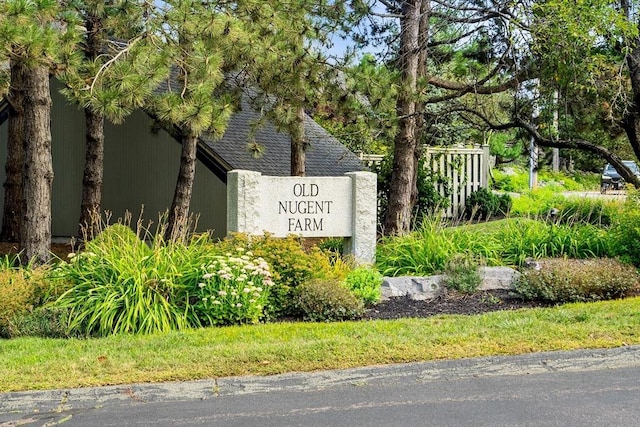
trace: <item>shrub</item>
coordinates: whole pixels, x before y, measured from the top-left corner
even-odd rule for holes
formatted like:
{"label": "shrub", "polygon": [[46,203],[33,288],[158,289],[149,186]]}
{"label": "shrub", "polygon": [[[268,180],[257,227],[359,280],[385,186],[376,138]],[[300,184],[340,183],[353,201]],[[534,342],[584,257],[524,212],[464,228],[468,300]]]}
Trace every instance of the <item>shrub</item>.
{"label": "shrub", "polygon": [[628,291],[638,286],[640,282],[640,276],[634,267],[609,258],[583,260],[567,259],[551,259],[540,262],[541,269],[524,270],[520,279],[516,284],[516,291],[528,299],[537,299],[557,303],[580,301],[592,301],[610,299],[621,297]]}
{"label": "shrub", "polygon": [[0,336],[8,336],[10,323],[15,316],[25,313],[28,313],[37,307],[45,303],[49,297],[49,282],[46,276],[47,269],[43,267],[34,270],[27,268],[8,268],[0,270]]}
{"label": "shrub", "polygon": [[[255,256],[264,259],[272,270],[274,284],[270,290],[267,317],[274,318],[292,315],[293,308],[291,304],[293,292],[299,285],[313,278],[321,278],[332,277],[335,270],[330,256],[316,247],[305,250],[302,239],[296,236],[291,235],[285,238],[277,238],[270,234],[259,236],[253,236],[237,233],[219,243],[216,250],[222,253],[233,253],[238,248],[249,251]],[[336,264],[336,258],[332,261]]]}
{"label": "shrub", "polygon": [[333,264],[344,255],[344,245],[345,239],[338,237],[336,238],[330,238],[324,239],[317,244],[318,248],[322,251],[328,254],[329,260]]}
{"label": "shrub", "polygon": [[380,301],[381,295],[381,288],[383,277],[378,271],[372,268],[360,267],[349,272],[345,280],[346,287],[357,297],[363,300],[367,304],[376,304]]}
{"label": "shrub", "polygon": [[295,296],[295,307],[304,320],[317,321],[335,321],[352,320],[361,317],[364,312],[364,305],[362,301],[357,298],[338,282],[334,280],[327,280],[315,279],[301,284],[296,291]]}
{"label": "shrub", "polygon": [[625,261],[630,262],[637,266],[640,266],[640,193],[636,190],[629,190],[625,203],[622,209],[614,218],[609,234],[609,251],[611,256],[618,257]]}
{"label": "shrub", "polygon": [[478,271],[479,264],[473,257],[462,254],[457,254],[451,258],[447,264],[445,272],[444,285],[448,288],[467,294],[474,293],[481,286],[482,279]]}
{"label": "shrub", "polygon": [[528,190],[529,181],[528,172],[523,166],[508,166],[501,169],[492,169],[491,176],[493,184],[493,188],[504,191],[511,192],[522,192]]}
{"label": "shrub", "polygon": [[499,195],[495,194],[486,188],[480,188],[480,189],[472,193],[466,198],[465,203],[464,216],[467,218],[486,219],[495,216],[503,216],[508,214],[512,204],[510,196],[506,194]]}

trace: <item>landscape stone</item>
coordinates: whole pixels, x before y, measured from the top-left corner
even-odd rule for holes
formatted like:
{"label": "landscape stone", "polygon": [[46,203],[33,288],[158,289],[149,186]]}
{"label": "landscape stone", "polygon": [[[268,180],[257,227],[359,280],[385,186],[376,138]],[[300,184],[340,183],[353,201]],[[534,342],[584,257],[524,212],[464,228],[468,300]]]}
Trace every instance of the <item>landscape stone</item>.
{"label": "landscape stone", "polygon": [[[432,299],[444,293],[445,289],[443,283],[445,275],[433,275],[424,277],[416,276],[384,277],[381,289],[381,296],[383,301],[395,297],[409,297],[410,299],[419,301]],[[515,269],[508,267],[480,267],[478,270],[482,280],[479,290],[513,290],[516,280],[520,277],[520,273]]]}
{"label": "landscape stone", "polygon": [[480,290],[510,290],[514,289],[514,284],[520,278],[520,273],[515,269],[508,267],[480,267],[478,271],[482,279]]}
{"label": "landscape stone", "polygon": [[408,297],[414,300],[426,300],[434,298],[443,293],[444,290],[441,284],[444,277],[443,275],[436,275],[425,277],[405,276],[395,277],[384,277],[382,287],[382,301],[394,297]]}

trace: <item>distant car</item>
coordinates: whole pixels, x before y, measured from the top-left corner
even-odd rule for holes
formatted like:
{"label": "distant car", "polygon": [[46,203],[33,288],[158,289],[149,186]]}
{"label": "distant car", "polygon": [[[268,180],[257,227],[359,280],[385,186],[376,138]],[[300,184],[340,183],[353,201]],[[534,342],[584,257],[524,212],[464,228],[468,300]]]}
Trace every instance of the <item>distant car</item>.
{"label": "distant car", "polygon": [[[611,164],[607,164],[604,169],[601,178],[601,193],[604,193],[608,190],[616,190],[623,189],[625,184],[622,177],[615,168]],[[640,178],[640,169],[634,161],[626,160],[622,162],[633,173]]]}

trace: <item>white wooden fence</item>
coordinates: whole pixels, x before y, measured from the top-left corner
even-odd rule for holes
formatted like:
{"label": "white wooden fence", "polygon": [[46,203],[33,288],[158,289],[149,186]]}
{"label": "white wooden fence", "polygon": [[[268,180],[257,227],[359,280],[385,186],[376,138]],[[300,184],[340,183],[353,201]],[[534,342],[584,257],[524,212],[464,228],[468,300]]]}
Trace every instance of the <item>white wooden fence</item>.
{"label": "white wooden fence", "polygon": [[[469,147],[425,147],[424,153],[425,159],[424,165],[442,178],[444,184],[437,184],[437,190],[441,195],[446,196],[446,190],[445,185],[449,187],[450,192],[449,196],[450,204],[442,213],[447,217],[457,217],[463,212],[465,199],[473,192],[481,188],[488,188],[489,168],[489,145]],[[361,154],[360,157],[364,164],[371,167],[381,162],[384,156],[378,155]]]}
{"label": "white wooden fence", "polygon": [[438,184],[437,188],[440,194],[445,195],[445,185],[450,185],[449,206],[443,213],[448,217],[458,217],[464,210],[464,204],[467,197],[473,192],[488,187],[489,167],[489,146],[484,145],[471,148],[443,147],[428,147],[425,151],[425,167],[430,169],[435,173],[441,176],[446,184]]}

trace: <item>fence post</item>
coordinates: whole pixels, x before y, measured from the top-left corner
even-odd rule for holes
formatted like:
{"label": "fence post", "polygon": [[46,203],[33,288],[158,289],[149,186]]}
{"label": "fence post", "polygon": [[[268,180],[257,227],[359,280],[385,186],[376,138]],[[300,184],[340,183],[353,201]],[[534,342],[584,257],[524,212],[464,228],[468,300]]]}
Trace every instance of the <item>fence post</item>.
{"label": "fence post", "polygon": [[490,149],[489,145],[482,145],[482,162],[481,160],[482,167],[482,171],[481,188],[489,188],[490,162]]}

